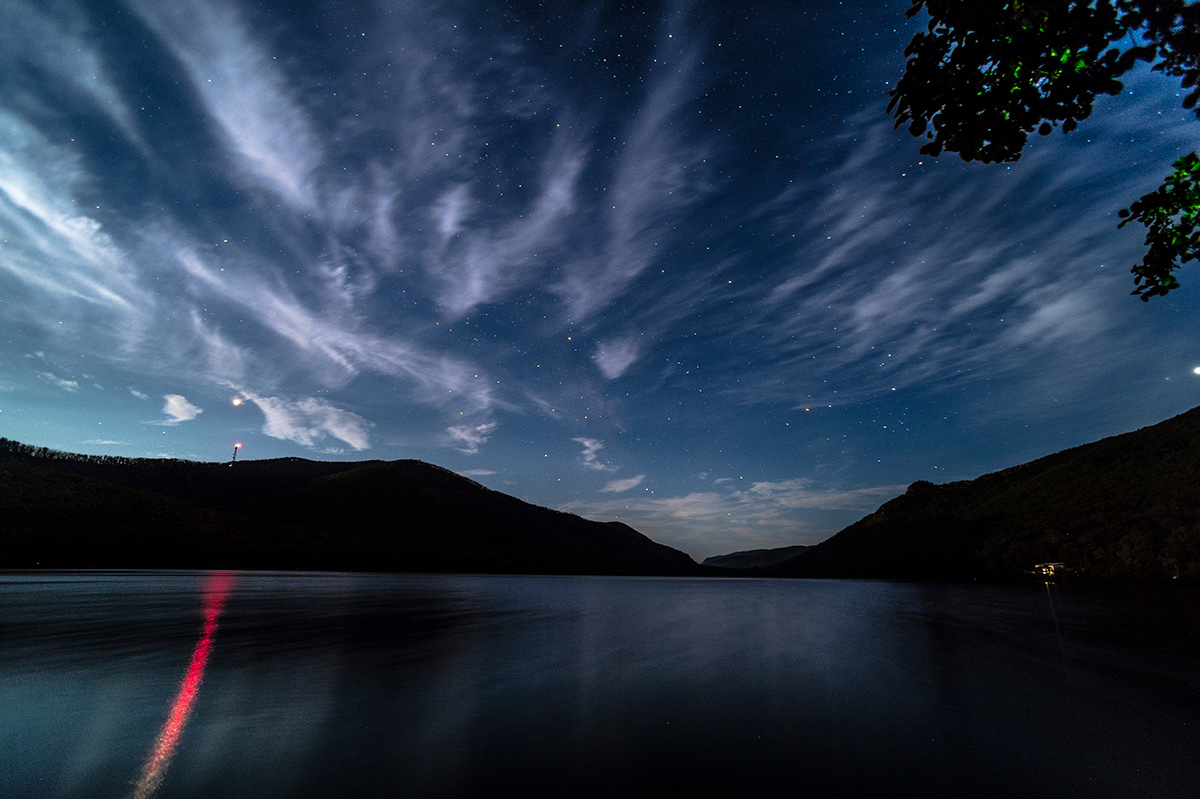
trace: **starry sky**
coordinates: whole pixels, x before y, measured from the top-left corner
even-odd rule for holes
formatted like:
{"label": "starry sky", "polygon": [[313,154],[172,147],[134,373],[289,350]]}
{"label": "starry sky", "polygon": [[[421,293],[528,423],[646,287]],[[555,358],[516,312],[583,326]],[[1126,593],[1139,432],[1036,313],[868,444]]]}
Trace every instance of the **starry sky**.
{"label": "starry sky", "polygon": [[960,480],[1159,421],[1200,404],[1200,273],[1184,266],[1180,291],[1146,304],[1129,295],[1144,231],[1117,227],[1117,211],[1155,187],[1200,138],[1177,81],[1141,69],[1071,134],[1036,137],[1018,163],[991,165],[925,157],[885,111],[888,91],[903,72],[903,47],[926,18],[905,19],[908,0],[781,2],[241,2],[232,0],[3,0],[0,4],[0,436],[78,453],[216,460],[278,457],[428,460],[519,498],[598,519],[617,519],[694,556],[820,541],[920,480]]}

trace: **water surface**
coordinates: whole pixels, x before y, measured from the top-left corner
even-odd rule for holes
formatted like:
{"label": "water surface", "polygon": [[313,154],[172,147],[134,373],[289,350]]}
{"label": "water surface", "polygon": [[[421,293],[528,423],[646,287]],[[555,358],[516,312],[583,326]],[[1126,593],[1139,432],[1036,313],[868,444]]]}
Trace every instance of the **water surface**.
{"label": "water surface", "polygon": [[1200,784],[1200,611],[1194,594],[1177,591],[1102,591],[1043,586],[948,586],[881,582],[152,572],[57,572],[0,574],[0,797],[166,797],[475,796],[510,790],[539,795],[614,795],[637,789],[678,792],[705,786],[752,795],[801,790],[815,796],[906,795],[941,796],[1194,797]]}

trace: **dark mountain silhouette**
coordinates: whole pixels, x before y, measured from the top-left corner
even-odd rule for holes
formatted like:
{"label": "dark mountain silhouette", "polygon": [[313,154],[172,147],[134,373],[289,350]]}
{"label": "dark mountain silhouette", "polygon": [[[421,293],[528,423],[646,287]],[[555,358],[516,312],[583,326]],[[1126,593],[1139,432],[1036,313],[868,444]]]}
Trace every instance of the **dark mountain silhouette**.
{"label": "dark mountain silhouette", "polygon": [[622,523],[591,521],[524,502],[436,466],[417,461],[318,462],[295,458],[224,463],[70,455],[0,439],[0,568],[216,568],[513,573],[680,575],[700,572],[688,555],[655,542]]}
{"label": "dark mountain silhouette", "polygon": [[748,550],[708,557],[700,564],[707,569],[758,570],[769,570],[791,560],[809,547],[798,545],[778,548]]}
{"label": "dark mountain silhouette", "polygon": [[928,579],[1002,579],[1030,573],[1040,564],[1060,564],[1055,570],[1078,578],[1117,581],[1200,581],[1200,407],[1158,424],[1064,451],[972,480],[938,485],[921,480],[871,514],[785,563],[777,572],[786,576]]}

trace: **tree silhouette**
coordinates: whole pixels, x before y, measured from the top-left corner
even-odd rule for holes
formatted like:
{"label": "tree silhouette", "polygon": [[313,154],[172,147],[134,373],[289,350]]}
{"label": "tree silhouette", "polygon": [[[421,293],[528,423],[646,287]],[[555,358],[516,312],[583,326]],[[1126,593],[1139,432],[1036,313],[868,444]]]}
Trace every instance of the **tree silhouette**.
{"label": "tree silhouette", "polygon": [[1130,208],[1119,211],[1122,227],[1135,219],[1149,228],[1145,240],[1148,250],[1142,262],[1131,269],[1135,276],[1135,293],[1147,302],[1151,296],[1164,295],[1179,285],[1172,271],[1183,263],[1200,258],[1200,158],[1194,151],[1174,162],[1175,170],[1159,188],[1131,204]]}
{"label": "tree silhouette", "polygon": [[[909,19],[925,9],[930,17],[926,32],[918,32],[905,49],[906,67],[886,106],[897,128],[906,123],[910,134],[926,139],[919,152],[933,156],[955,151],[964,161],[1007,162],[1018,160],[1033,130],[1047,136],[1057,127],[1068,133],[1090,114],[1097,94],[1117,94],[1124,88],[1119,78],[1141,61],[1152,63],[1152,69],[1180,78],[1183,88],[1190,89],[1182,104],[1200,115],[1200,3],[1171,0],[912,0]],[[1135,277],[1134,293],[1144,300],[1167,293],[1179,285],[1172,272],[1183,263],[1200,257],[1200,160],[1194,152],[1175,161],[1175,172],[1156,190],[1120,212],[1122,226],[1135,219],[1148,227],[1146,257],[1131,269]]]}

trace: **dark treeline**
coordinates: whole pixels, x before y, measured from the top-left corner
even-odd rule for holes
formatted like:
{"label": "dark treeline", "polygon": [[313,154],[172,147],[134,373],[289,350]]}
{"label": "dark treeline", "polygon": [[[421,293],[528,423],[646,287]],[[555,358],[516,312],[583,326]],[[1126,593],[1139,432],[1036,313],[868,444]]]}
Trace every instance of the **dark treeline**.
{"label": "dark treeline", "polygon": [[319,462],[296,458],[222,463],[77,455],[0,439],[0,568],[223,568],[510,573],[621,574],[695,574],[700,568],[685,554],[656,543],[624,524],[596,522],[520,501],[444,469],[418,461]]}
{"label": "dark treeline", "polygon": [[[0,438],[0,455],[59,461],[70,463],[105,465],[116,465],[131,466],[137,463],[137,459],[119,456],[103,455],[90,455],[65,452],[45,447],[34,446],[4,438]],[[176,459],[165,459],[161,462],[187,462]]]}

